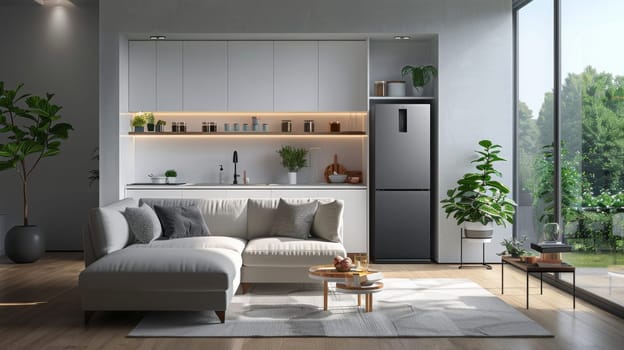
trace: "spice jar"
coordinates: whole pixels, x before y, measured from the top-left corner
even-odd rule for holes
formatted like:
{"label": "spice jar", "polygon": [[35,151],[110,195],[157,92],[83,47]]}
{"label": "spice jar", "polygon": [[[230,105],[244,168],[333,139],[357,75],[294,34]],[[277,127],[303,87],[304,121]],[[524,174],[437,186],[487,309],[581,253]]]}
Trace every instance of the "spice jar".
{"label": "spice jar", "polygon": [[201,131],[204,132],[204,133],[209,131],[208,128],[208,123],[206,122],[202,122],[202,124]]}
{"label": "spice jar", "polygon": [[304,132],[307,133],[312,133],[315,131],[314,128],[314,120],[304,120]]}
{"label": "spice jar", "polygon": [[187,131],[186,128],[186,123],[184,122],[179,122],[178,125],[178,131],[182,133],[185,133]]}
{"label": "spice jar", "polygon": [[171,131],[174,132],[178,132],[178,123],[176,122],[172,122],[171,127]]}
{"label": "spice jar", "polygon": [[217,132],[217,124],[214,122],[208,122],[208,131],[212,133]]}
{"label": "spice jar", "polygon": [[333,132],[340,132],[340,121],[334,121],[330,122],[330,131]]}
{"label": "spice jar", "polygon": [[386,96],[386,81],[375,81],[374,84],[374,96]]}
{"label": "spice jar", "polygon": [[282,120],[281,125],[281,131],[284,132],[292,132],[292,121],[290,120]]}

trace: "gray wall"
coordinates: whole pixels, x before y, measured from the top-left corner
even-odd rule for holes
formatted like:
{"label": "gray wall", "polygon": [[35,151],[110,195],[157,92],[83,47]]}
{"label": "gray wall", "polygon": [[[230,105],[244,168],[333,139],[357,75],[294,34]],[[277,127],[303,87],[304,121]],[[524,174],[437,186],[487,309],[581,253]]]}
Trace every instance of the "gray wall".
{"label": "gray wall", "polygon": [[[98,143],[98,1],[80,1],[77,6],[69,8],[40,6],[32,1],[17,2],[0,2],[0,48],[0,80],[13,89],[20,81],[26,85],[23,91],[36,94],[55,93],[54,102],[64,107],[61,113],[65,120],[73,125],[75,130],[62,148],[60,155],[42,160],[32,177],[31,186],[31,223],[41,226],[46,236],[46,247],[50,250],[81,250],[81,230],[86,220],[88,209],[98,205],[98,184],[90,188],[87,179],[89,169],[98,167],[97,161],[90,160],[91,154]],[[22,224],[21,208],[22,202],[20,183],[14,170],[0,171],[0,213],[8,213],[4,227]]]}
{"label": "gray wall", "polygon": [[[118,129],[120,108],[119,75],[120,39],[125,35],[140,33],[240,33],[239,38],[249,38],[251,33],[405,33],[438,34],[438,49],[439,75],[438,84],[439,146],[438,192],[441,197],[469,167],[478,139],[490,138],[504,146],[503,155],[510,159],[512,154],[512,23],[511,0],[341,0],[274,0],[252,1],[230,0],[155,0],[147,2],[143,0],[107,0],[100,2],[100,135],[102,174],[100,204],[108,203],[117,199],[119,194]],[[437,239],[437,259],[441,262],[459,261],[459,229],[453,221],[446,219],[438,206]],[[497,229],[495,241],[488,246],[487,259],[491,261],[497,260],[498,242],[505,237],[511,237],[510,227]],[[468,245],[466,259],[480,260],[480,245]],[[507,185],[512,183],[512,165],[510,161],[502,167]]]}

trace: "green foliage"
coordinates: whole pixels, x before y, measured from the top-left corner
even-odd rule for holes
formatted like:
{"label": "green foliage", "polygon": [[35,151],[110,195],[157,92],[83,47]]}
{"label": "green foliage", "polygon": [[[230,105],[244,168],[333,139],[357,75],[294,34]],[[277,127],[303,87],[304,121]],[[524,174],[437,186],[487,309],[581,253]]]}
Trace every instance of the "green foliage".
{"label": "green foliage", "polygon": [[177,177],[177,173],[176,170],[172,169],[170,169],[165,171],[165,176],[168,177]]}
{"label": "green foliage", "polygon": [[138,127],[145,126],[145,125],[147,122],[147,120],[143,113],[139,113],[134,116],[131,121],[131,125],[134,127]]}
{"label": "green foliage", "polygon": [[282,161],[282,165],[286,168],[291,172],[296,172],[300,169],[306,166],[306,159],[308,151],[304,148],[297,148],[286,145],[276,152],[281,156]]}
{"label": "green foliage", "polygon": [[0,132],[7,135],[5,143],[0,144],[0,170],[16,169],[22,182],[23,198],[24,225],[28,225],[28,180],[41,159],[59,154],[62,140],[68,139],[69,131],[74,129],[70,124],[59,122],[61,118],[59,114],[62,107],[52,103],[53,94],[47,94],[43,97],[19,92],[24,84],[19,85],[13,90],[4,88],[4,82],[0,81]]}
{"label": "green foliage", "polygon": [[462,178],[457,181],[458,186],[447,191],[447,198],[441,201],[448,217],[452,214],[458,225],[466,221],[471,222],[479,222],[485,225],[491,222],[501,225],[508,223],[513,223],[516,203],[507,197],[510,192],[509,188],[493,178],[502,176],[501,172],[494,168],[494,163],[506,160],[499,156],[501,146],[493,143],[489,140],[480,140],[479,145],[483,148],[476,151],[478,158],[472,161],[475,165],[477,172],[465,174]]}
{"label": "green foliage", "polygon": [[156,123],[156,125],[160,126],[164,126],[166,125],[166,121],[162,120],[158,120]]}
{"label": "green foliage", "polygon": [[407,75],[411,74],[412,78],[412,82],[414,87],[422,87],[426,85],[433,77],[437,76],[437,71],[436,67],[430,65],[422,66],[417,66],[405,65],[401,70],[402,77]]}
{"label": "green foliage", "polygon": [[500,244],[506,249],[502,252],[496,254],[500,256],[505,255],[510,255],[513,257],[518,257],[527,254],[527,250],[523,247],[528,238],[527,236],[523,236],[519,239],[513,239],[509,240],[507,239],[503,239]]}

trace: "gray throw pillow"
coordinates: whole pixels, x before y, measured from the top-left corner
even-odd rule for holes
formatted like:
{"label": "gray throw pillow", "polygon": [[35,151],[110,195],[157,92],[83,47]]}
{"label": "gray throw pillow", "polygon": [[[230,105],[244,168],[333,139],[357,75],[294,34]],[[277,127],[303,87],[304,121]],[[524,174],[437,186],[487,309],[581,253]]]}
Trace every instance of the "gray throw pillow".
{"label": "gray throw pillow", "polygon": [[139,207],[127,207],[123,213],[128,223],[130,231],[133,237],[135,242],[142,243],[150,243],[161,235],[162,231],[161,224],[156,214],[152,208],[144,204]]}
{"label": "gray throw pillow", "polygon": [[306,239],[310,233],[310,231],[318,205],[317,201],[300,204],[290,204],[280,198],[280,200],[275,214],[271,230],[271,235],[297,238],[302,239]]}
{"label": "gray throw pillow", "polygon": [[155,205],[154,208],[162,225],[163,232],[163,236],[170,239],[187,237],[202,236],[209,236],[210,232],[205,222],[203,215],[197,206],[186,206],[166,207]]}
{"label": "gray throw pillow", "polygon": [[342,229],[342,218],[344,207],[343,202],[335,200],[328,203],[319,203],[313,222],[312,229],[312,235],[331,242],[341,242],[340,233]]}

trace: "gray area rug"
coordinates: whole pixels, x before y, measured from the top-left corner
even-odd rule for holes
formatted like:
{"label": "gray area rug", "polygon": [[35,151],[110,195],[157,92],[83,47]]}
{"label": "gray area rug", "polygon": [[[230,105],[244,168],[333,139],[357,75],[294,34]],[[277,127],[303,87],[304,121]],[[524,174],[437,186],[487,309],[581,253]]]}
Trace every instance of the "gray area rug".
{"label": "gray area rug", "polygon": [[130,333],[129,337],[548,337],[553,336],[547,330],[475,283],[464,279],[384,279],[385,289],[374,295],[374,311],[369,313],[358,307],[355,295],[330,290],[328,311],[322,311],[322,286],[306,284],[285,284],[254,285],[247,294],[234,296],[226,315],[226,322],[222,325],[213,312],[149,312]]}

